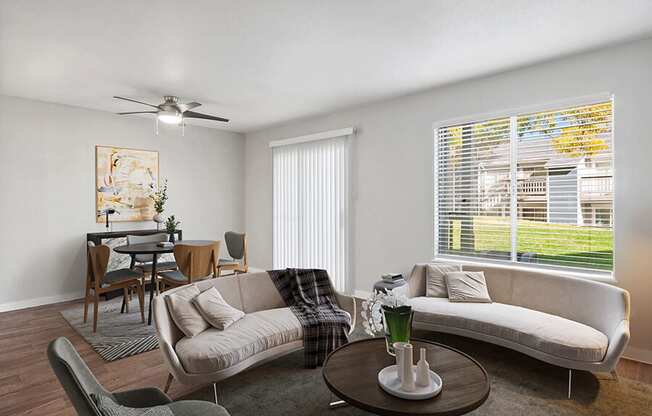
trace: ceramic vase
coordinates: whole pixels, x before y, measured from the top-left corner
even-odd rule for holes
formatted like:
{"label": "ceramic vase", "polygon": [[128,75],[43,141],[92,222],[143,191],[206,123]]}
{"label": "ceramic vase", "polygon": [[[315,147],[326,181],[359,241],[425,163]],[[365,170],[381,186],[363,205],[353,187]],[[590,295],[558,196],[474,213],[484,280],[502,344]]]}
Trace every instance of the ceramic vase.
{"label": "ceramic vase", "polygon": [[413,392],[416,388],[415,381],[415,377],[413,365],[413,346],[408,343],[403,348],[401,355],[402,368],[401,369],[401,389],[407,392]]}
{"label": "ceramic vase", "polygon": [[395,353],[396,360],[396,364],[397,376],[400,382],[402,380],[403,362],[403,354],[405,347],[409,343],[401,342],[395,342],[393,345],[393,349]]}
{"label": "ceramic vase", "polygon": [[420,387],[429,387],[431,384],[430,372],[430,368],[429,364],[426,359],[426,348],[420,348],[420,358],[417,364],[416,369],[416,385]]}

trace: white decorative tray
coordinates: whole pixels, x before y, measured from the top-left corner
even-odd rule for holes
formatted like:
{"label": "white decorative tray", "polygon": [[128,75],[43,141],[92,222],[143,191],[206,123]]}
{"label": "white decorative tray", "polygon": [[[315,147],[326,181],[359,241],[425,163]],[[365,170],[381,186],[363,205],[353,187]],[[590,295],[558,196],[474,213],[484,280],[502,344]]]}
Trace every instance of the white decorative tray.
{"label": "white decorative tray", "polygon": [[[429,371],[432,382],[430,387],[424,387],[416,386],[415,390],[409,393],[401,388],[401,383],[398,377],[396,365],[392,365],[382,369],[378,374],[378,381],[382,389],[386,392],[397,397],[410,400],[422,400],[434,397],[442,390],[442,378],[431,370]],[[416,367],[413,365],[413,369],[416,379]]]}

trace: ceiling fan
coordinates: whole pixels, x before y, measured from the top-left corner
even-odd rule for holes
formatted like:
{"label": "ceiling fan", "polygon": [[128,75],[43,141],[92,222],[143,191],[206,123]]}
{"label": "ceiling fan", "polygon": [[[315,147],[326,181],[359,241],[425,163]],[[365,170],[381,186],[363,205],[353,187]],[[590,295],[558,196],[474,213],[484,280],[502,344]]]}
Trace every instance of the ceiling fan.
{"label": "ceiling fan", "polygon": [[156,105],[121,96],[114,96],[113,98],[132,102],[148,106],[157,110],[126,112],[119,112],[118,115],[145,114],[156,114],[157,126],[157,135],[158,133],[158,121],[168,124],[175,124],[185,126],[184,120],[190,118],[210,120],[223,122],[227,122],[230,120],[225,118],[189,111],[202,105],[198,102],[180,103],[177,96],[164,96],[162,104]]}

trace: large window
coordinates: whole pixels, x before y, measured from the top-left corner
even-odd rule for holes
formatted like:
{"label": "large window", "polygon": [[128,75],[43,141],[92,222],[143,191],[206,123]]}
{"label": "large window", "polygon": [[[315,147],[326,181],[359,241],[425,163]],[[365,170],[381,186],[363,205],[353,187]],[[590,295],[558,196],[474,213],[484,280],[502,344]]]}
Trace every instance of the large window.
{"label": "large window", "polygon": [[441,256],[461,256],[568,268],[611,271],[613,267],[613,163],[612,100],[591,102],[583,105],[538,112],[517,112],[498,118],[443,125],[436,130],[435,197],[435,254]]}
{"label": "large window", "polygon": [[321,268],[327,270],[336,288],[342,292],[350,289],[348,274],[349,256],[349,139],[346,135],[332,138],[299,143],[294,143],[295,139],[289,139],[273,147],[273,268],[297,267],[302,268]]}

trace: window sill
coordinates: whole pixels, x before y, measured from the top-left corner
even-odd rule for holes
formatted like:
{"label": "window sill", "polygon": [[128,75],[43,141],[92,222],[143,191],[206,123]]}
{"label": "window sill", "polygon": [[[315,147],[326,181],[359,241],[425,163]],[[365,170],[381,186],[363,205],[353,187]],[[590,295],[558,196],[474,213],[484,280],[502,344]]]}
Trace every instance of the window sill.
{"label": "window sill", "polygon": [[553,272],[563,276],[592,280],[612,284],[618,283],[614,277],[613,272],[587,271],[576,271],[558,267],[535,264],[530,265],[522,263],[515,263],[495,260],[495,261],[484,259],[480,260],[462,256],[437,256],[432,261],[453,261],[462,265],[481,266],[488,266],[507,269],[505,270],[516,270],[542,272]]}

